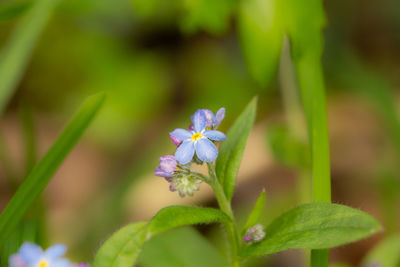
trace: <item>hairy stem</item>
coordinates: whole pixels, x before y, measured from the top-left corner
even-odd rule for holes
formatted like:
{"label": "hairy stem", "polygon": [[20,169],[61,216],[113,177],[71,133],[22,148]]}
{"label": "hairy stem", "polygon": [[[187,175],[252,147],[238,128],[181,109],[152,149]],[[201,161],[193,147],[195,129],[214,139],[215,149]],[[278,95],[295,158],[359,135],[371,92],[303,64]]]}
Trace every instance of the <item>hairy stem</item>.
{"label": "hairy stem", "polygon": [[232,267],[237,267],[241,266],[240,260],[238,256],[239,246],[239,236],[230,202],[227,199],[222,187],[217,178],[215,170],[215,165],[211,163],[208,163],[208,167],[210,178],[210,186],[212,187],[221,210],[228,215],[232,219],[224,225],[226,229],[230,246],[230,262]]}

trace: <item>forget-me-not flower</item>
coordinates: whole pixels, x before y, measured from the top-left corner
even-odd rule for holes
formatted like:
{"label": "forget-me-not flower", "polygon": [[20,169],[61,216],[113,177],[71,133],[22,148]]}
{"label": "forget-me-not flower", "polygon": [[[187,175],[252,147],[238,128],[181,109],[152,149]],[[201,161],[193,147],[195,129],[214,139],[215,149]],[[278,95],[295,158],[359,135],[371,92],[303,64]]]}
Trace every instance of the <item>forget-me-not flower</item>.
{"label": "forget-me-not flower", "polygon": [[[216,129],[220,124],[223,120],[225,116],[225,108],[221,108],[214,114],[211,110],[207,109],[200,109],[204,114],[206,118],[206,129]],[[193,114],[191,118],[193,121],[194,116]]]}
{"label": "forget-me-not flower", "polygon": [[176,160],[181,164],[185,164],[189,163],[192,159],[195,152],[197,156],[201,161],[206,162],[212,162],[217,158],[218,152],[217,148],[211,140],[216,141],[221,141],[226,140],[226,136],[222,132],[215,130],[207,130],[207,119],[204,110],[197,110],[191,119],[193,124],[193,130],[189,131],[184,129],[176,129],[170,133],[172,136],[177,138],[183,141],[181,145],[177,149],[175,156]]}
{"label": "forget-me-not flower", "polygon": [[12,255],[9,260],[9,266],[12,267],[69,267],[70,263],[67,259],[61,258],[66,252],[66,248],[63,244],[58,244],[54,245],[43,251],[41,247],[35,244],[29,242],[25,242],[20,248],[17,254]]}
{"label": "forget-me-not flower", "polygon": [[163,177],[167,179],[172,177],[177,169],[177,162],[174,156],[172,155],[167,155],[159,158],[160,163],[155,169],[155,175],[161,177]]}

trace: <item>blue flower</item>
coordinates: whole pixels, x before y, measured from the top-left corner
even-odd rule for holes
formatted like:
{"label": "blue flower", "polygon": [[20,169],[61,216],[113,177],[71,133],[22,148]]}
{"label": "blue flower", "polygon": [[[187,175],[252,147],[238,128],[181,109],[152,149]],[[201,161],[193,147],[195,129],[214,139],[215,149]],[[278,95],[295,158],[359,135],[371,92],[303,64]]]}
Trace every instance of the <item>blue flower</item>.
{"label": "blue flower", "polygon": [[[216,129],[220,124],[223,120],[225,116],[225,108],[220,108],[215,115],[212,111],[208,109],[202,109],[200,110],[204,113],[206,120],[206,128],[209,129]],[[193,114],[191,118],[193,121],[194,116]]]}
{"label": "blue flower", "polygon": [[211,140],[216,141],[221,141],[226,140],[226,136],[222,132],[215,130],[206,130],[207,124],[207,118],[205,112],[202,110],[197,110],[195,114],[191,118],[193,125],[193,130],[189,131],[184,129],[176,129],[170,133],[172,136],[177,138],[183,141],[181,145],[177,149],[175,155],[175,159],[181,164],[185,164],[189,163],[192,159],[195,152],[197,156],[201,161],[206,162],[212,162],[217,158],[218,152],[217,148]]}
{"label": "blue flower", "polygon": [[29,242],[25,242],[20,248],[17,254],[13,254],[9,260],[9,266],[12,267],[70,267],[70,262],[66,259],[60,257],[65,254],[66,250],[65,246],[61,244],[57,244],[50,247],[44,251],[39,246]]}

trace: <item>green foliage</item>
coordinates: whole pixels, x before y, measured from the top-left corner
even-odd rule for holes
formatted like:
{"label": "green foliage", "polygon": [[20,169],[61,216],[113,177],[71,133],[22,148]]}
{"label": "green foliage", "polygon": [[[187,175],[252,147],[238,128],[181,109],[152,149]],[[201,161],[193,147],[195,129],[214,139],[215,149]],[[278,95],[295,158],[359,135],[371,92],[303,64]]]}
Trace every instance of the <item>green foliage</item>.
{"label": "green foliage", "polygon": [[273,154],[275,159],[281,163],[289,166],[300,167],[309,167],[311,162],[309,150],[308,146],[296,138],[290,133],[286,127],[280,126],[269,126],[267,133],[267,137],[270,148]]}
{"label": "green foliage", "polygon": [[342,245],[347,243],[356,241],[371,235],[381,230],[380,224],[371,216],[365,212],[342,205],[326,203],[311,203],[299,206],[285,213],[273,221],[266,229],[266,238],[259,243],[255,243],[244,249],[242,256],[253,256],[269,254],[289,249],[324,249]]}
{"label": "green foliage", "polygon": [[210,208],[204,208],[192,206],[169,206],[162,209],[154,216],[149,224],[148,232],[152,235],[162,232],[170,230],[174,228],[182,226],[202,223],[225,222],[231,220],[226,214],[219,210]]}
{"label": "green foliage", "polygon": [[31,1],[15,1],[17,2],[5,3],[0,4],[0,23],[6,21],[11,20],[20,16],[26,12],[31,5]]}
{"label": "green foliage", "polygon": [[147,242],[143,248],[143,251],[140,255],[138,261],[142,267],[201,267],[205,266],[214,267],[220,267],[229,266],[226,261],[207,240],[194,229],[185,227],[185,228],[175,230],[157,235]]}
{"label": "green foliage", "polygon": [[43,158],[29,174],[12,198],[0,216],[0,240],[4,241],[13,230],[20,220],[26,211],[44,189],[54,173],[71,150],[81,137],[83,133],[90,124],[96,114],[104,102],[105,94],[98,94],[88,98],[81,106],[75,115]]}
{"label": "green foliage", "polygon": [[18,83],[22,76],[31,54],[38,38],[49,18],[52,10],[57,1],[53,0],[37,0],[19,23],[0,54],[0,114],[3,112]]}
{"label": "green foliage", "polygon": [[227,134],[227,140],[223,142],[220,147],[219,155],[216,162],[216,173],[228,200],[232,198],[233,193],[240,164],[243,155],[247,140],[256,117],[257,98],[254,98],[248,105],[232,126]]}
{"label": "green foliage", "polygon": [[147,222],[138,222],[126,226],[121,229],[112,235],[102,246],[97,253],[94,260],[93,267],[124,267],[133,266],[146,240],[146,232]]}
{"label": "green foliage", "polygon": [[204,223],[223,222],[231,220],[226,214],[218,210],[210,208],[204,208],[189,206],[170,206],[160,210],[152,219],[149,223],[136,223],[128,225],[115,233],[107,240],[97,253],[94,262],[94,267],[100,267],[104,266],[111,267],[117,267],[132,266],[136,261],[142,247],[146,241],[146,237],[149,238],[157,234],[182,226],[194,224]]}
{"label": "green foliage", "polygon": [[377,264],[377,266],[384,267],[396,267],[400,266],[400,234],[395,234],[390,236],[389,236],[384,239],[374,248],[369,253],[363,262],[363,265],[368,266],[373,264]]}
{"label": "green foliage", "polygon": [[244,227],[244,231],[258,223],[262,214],[265,205],[266,199],[266,193],[264,188],[262,192],[256,202],[250,214]]}
{"label": "green foliage", "polygon": [[241,44],[244,56],[250,73],[257,82],[264,86],[268,84],[276,72],[281,49],[282,48],[283,30],[280,24],[277,1],[275,0],[246,0],[241,3],[239,10],[239,32]]}
{"label": "green foliage", "polygon": [[221,0],[217,1],[213,0],[183,0],[183,17],[181,23],[181,28],[186,32],[192,33],[203,29],[211,33],[216,34],[220,34],[224,32],[228,28],[229,22],[230,17],[236,4],[236,0]]}

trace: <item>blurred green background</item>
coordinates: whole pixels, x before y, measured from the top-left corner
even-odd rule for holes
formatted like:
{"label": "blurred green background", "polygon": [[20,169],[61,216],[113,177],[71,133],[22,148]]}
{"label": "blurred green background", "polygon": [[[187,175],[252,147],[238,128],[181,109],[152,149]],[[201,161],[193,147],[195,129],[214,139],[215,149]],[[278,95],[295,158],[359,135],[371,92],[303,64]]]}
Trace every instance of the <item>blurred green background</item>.
{"label": "blurred green background", "polygon": [[[248,142],[233,203],[237,213],[244,215],[262,189],[266,187],[267,205],[264,221],[270,220],[301,201],[297,196],[299,170],[290,159],[297,160],[295,155],[280,157],[281,153],[291,153],[296,144],[288,144],[288,150],[279,150],[286,139],[275,128],[286,123],[285,108],[282,99],[278,69],[282,41],[275,30],[259,28],[260,35],[248,36],[241,31],[248,25],[272,25],[279,18],[267,0],[240,1],[236,0],[114,0],[69,0],[58,2],[33,51],[32,56],[1,119],[0,208],[4,207],[25,173],[24,134],[29,126],[34,134],[33,160],[42,156],[60,131],[62,126],[85,97],[99,91],[107,91],[107,101],[88,132],[64,163],[44,193],[46,230],[44,244],[60,242],[69,245],[69,256],[75,260],[90,261],[99,245],[114,231],[127,222],[148,219],[163,206],[180,203],[217,206],[210,190],[204,184],[194,197],[182,199],[168,191],[168,183],[152,174],[160,156],[174,153],[174,146],[168,138],[168,131],[189,125],[189,117],[197,108],[208,108],[215,111],[222,106],[228,110],[221,128],[225,131],[254,95],[259,95],[257,122]],[[383,237],[399,230],[400,162],[399,88],[400,80],[400,2],[395,0],[367,1],[328,0],[324,2],[327,23],[323,32],[324,40],[323,66],[326,85],[331,147],[333,201],[359,208],[372,214],[383,222],[387,232],[379,236],[332,250],[331,261],[348,263],[357,266],[372,247]],[[39,0],[1,0],[0,5],[0,48],[4,48],[17,24]],[[195,231],[184,229],[177,237],[176,245],[185,244],[185,239],[210,239],[223,254],[223,245],[219,237],[223,234],[221,228],[201,226]],[[302,257],[299,252],[291,251],[246,263],[250,266],[297,266]],[[152,252],[173,246],[160,237],[145,248],[141,262],[142,266],[165,266],[152,262]],[[261,58],[260,66],[249,64],[248,59]],[[185,252],[193,264],[196,256]],[[35,221],[35,216],[27,216],[26,222]],[[172,258],[180,250],[167,252]],[[258,40],[265,45],[257,47]]]}

